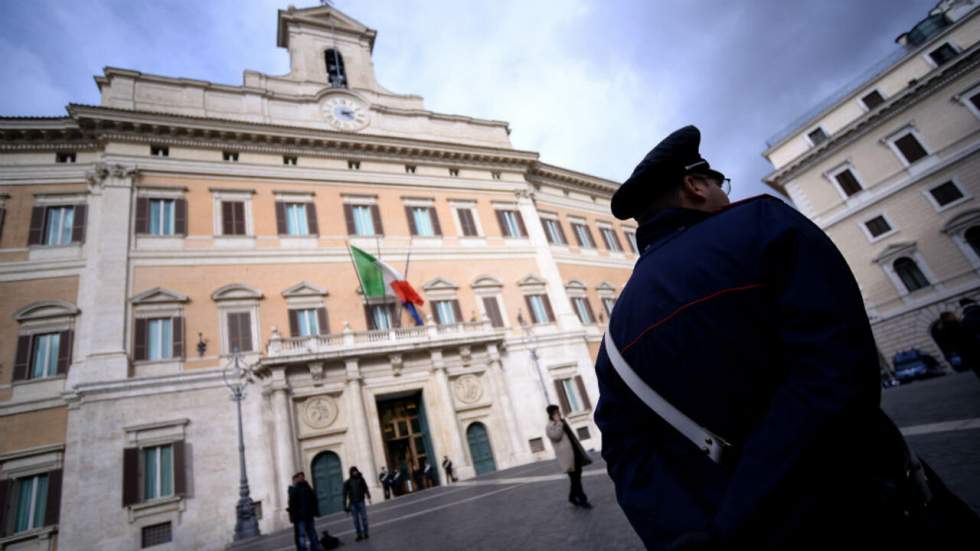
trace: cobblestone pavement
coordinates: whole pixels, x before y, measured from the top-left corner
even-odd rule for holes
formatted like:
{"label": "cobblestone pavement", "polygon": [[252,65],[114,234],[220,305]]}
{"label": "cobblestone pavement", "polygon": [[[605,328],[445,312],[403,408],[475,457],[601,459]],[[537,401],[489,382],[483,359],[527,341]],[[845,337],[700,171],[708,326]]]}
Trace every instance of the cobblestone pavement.
{"label": "cobblestone pavement", "polygon": [[[597,453],[596,460],[586,471],[582,482],[595,508],[591,510],[576,509],[567,503],[568,482],[553,460],[501,471],[466,482],[376,503],[368,509],[371,531],[371,540],[355,543],[351,520],[342,512],[317,519],[318,532],[326,529],[343,540],[345,547],[368,551],[373,549],[452,550],[511,550],[518,551],[573,548],[594,549],[638,550],[644,548],[615,501],[613,486]],[[970,372],[919,382],[883,391],[883,407],[904,431],[914,448],[927,460],[953,490],[980,512],[980,380]],[[283,531],[235,547],[236,551],[292,551],[292,531]]]}

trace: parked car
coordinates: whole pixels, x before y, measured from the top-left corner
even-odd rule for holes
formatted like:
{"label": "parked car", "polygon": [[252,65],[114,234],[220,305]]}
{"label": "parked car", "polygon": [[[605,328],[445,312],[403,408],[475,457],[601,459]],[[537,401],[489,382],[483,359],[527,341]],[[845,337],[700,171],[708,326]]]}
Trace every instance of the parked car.
{"label": "parked car", "polygon": [[901,383],[904,384],[912,381],[944,375],[945,371],[932,356],[917,349],[913,349],[906,351],[897,353],[893,358],[893,362],[895,378]]}

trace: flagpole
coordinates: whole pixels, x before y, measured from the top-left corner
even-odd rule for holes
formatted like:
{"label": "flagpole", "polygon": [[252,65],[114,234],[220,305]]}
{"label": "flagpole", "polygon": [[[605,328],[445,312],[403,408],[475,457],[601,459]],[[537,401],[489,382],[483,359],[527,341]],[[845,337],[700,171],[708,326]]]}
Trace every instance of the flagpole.
{"label": "flagpole", "polygon": [[[396,317],[394,320],[394,328],[400,328],[401,324],[402,308],[395,308],[398,312]],[[376,235],[375,234],[376,240],[377,258],[380,264],[382,260],[380,245],[380,236]],[[385,301],[389,295],[387,286],[382,285],[384,293]]]}

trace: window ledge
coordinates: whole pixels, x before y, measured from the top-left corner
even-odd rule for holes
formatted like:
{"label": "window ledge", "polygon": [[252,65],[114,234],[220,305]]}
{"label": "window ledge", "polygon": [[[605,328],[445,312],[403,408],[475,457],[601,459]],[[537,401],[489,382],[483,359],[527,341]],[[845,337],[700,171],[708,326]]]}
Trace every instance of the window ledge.
{"label": "window ledge", "polygon": [[75,242],[67,245],[31,245],[28,247],[29,251],[29,260],[51,260],[72,259],[81,258],[82,254],[82,243]]}
{"label": "window ledge", "polygon": [[132,523],[139,519],[172,512],[182,512],[186,510],[186,501],[184,496],[176,495],[131,505],[128,508],[129,523]]}
{"label": "window ledge", "polygon": [[965,196],[950,202],[944,205],[940,206],[934,202],[937,214],[960,205],[972,199],[972,195],[965,195]]}
{"label": "window ledge", "polygon": [[0,548],[6,549],[13,544],[26,542],[30,540],[47,540],[51,539],[52,535],[58,531],[58,525],[53,525],[25,531],[14,534],[0,539]]}
{"label": "window ledge", "polygon": [[138,234],[136,237],[136,248],[143,250],[178,250],[183,249],[184,245],[185,236],[179,235],[160,235]]}
{"label": "window ledge", "polygon": [[319,241],[319,235],[295,235],[279,235],[279,240],[281,247],[289,249],[312,249],[317,248]]}
{"label": "window ledge", "polygon": [[66,374],[59,374],[59,375],[21,380],[13,381],[11,384],[12,387],[18,387],[31,385],[48,382],[59,379],[66,379]]}
{"label": "window ledge", "polygon": [[582,411],[571,412],[564,417],[570,421],[588,420],[591,413],[592,413],[592,409],[580,410]]}

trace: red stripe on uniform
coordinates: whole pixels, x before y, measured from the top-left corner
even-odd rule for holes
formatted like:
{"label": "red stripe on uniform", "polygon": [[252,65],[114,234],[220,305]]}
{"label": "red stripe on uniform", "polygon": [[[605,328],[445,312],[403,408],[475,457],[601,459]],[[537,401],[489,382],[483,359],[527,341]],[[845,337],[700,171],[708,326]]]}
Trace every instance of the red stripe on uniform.
{"label": "red stripe on uniform", "polygon": [[644,329],[638,336],[622,349],[622,353],[624,353],[648,333],[670,320],[684,310],[695,305],[714,299],[727,294],[749,290],[766,286],[763,284],[752,284],[740,287],[724,289],[687,303],[679,307],[665,317]]}

